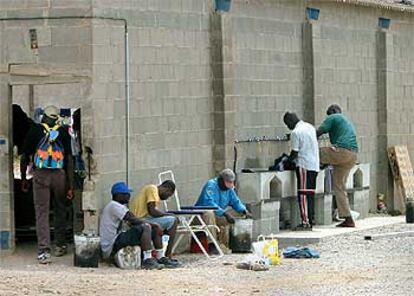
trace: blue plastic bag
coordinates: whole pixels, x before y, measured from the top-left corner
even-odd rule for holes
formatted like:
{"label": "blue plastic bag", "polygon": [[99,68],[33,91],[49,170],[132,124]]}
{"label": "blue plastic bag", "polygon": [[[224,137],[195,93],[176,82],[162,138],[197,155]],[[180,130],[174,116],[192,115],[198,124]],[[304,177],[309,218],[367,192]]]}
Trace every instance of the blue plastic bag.
{"label": "blue plastic bag", "polygon": [[283,251],[283,256],[286,258],[320,258],[320,253],[317,251],[313,249],[306,247],[294,247],[290,246]]}

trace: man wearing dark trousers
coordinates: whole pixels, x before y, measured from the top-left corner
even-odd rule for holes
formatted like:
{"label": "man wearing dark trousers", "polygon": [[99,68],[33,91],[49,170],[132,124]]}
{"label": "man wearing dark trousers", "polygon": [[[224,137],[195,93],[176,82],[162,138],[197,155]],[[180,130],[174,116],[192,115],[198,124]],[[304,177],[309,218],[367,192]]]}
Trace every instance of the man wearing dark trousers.
{"label": "man wearing dark trousers", "polygon": [[319,169],[319,151],[315,128],[310,124],[300,120],[295,113],[286,112],[284,116],[283,121],[292,132],[290,137],[291,141],[291,152],[288,160],[296,162],[297,191],[298,197],[298,203],[302,222],[293,229],[295,230],[312,230],[312,226],[314,221],[314,199],[316,184],[316,180]]}
{"label": "man wearing dark trousers", "polygon": [[50,263],[51,259],[51,246],[49,220],[49,213],[50,199],[53,194],[54,203],[55,249],[55,256],[62,256],[66,253],[67,249],[65,237],[66,225],[66,201],[73,198],[73,163],[71,147],[71,140],[67,130],[58,124],[59,114],[59,109],[54,106],[46,107],[40,124],[33,123],[25,139],[21,161],[22,191],[27,193],[28,187],[28,183],[26,179],[26,169],[30,162],[33,162],[34,167],[33,188],[33,196],[36,220],[36,227],[38,243],[38,263],[43,264]]}

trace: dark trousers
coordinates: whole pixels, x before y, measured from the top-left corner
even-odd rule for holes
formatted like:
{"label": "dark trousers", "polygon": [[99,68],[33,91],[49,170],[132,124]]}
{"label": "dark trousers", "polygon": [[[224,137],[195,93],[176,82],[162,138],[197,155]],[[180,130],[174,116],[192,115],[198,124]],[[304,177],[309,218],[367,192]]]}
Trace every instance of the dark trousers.
{"label": "dark trousers", "polygon": [[54,216],[55,238],[56,245],[60,246],[65,244],[66,218],[66,174],[64,170],[58,169],[36,169],[34,173],[33,182],[33,196],[36,219],[36,226],[38,245],[39,250],[50,249],[51,243],[50,236],[49,213],[51,194],[54,198]]}
{"label": "dark trousers", "polygon": [[[141,238],[143,234],[144,230],[144,228],[140,225],[135,225],[131,227],[131,228],[124,232],[119,233],[115,241],[111,252],[111,256],[113,256],[121,249],[128,246],[140,246],[141,242]],[[152,228],[151,231],[151,236],[153,240],[154,238],[157,234],[156,230]]]}
{"label": "dark trousers", "polygon": [[119,250],[125,247],[130,246],[139,246],[140,244],[141,237],[143,232],[143,228],[142,227],[138,225],[139,226],[134,226],[132,227],[127,231],[119,233],[115,241],[112,249],[111,256],[115,255]]}
{"label": "dark trousers", "polygon": [[309,224],[313,225],[314,217],[314,198],[316,185],[317,171],[309,171],[301,167],[296,167],[297,187],[298,201],[302,222],[304,224]]}

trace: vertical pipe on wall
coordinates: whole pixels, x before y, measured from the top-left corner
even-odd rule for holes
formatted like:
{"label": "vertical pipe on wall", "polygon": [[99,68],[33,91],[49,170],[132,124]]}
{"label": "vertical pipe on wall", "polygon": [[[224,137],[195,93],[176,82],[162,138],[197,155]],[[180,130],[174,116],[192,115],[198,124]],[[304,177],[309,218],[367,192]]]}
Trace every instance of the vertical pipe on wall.
{"label": "vertical pipe on wall", "polygon": [[31,118],[33,118],[34,114],[34,86],[35,85],[31,84],[29,86],[29,113]]}
{"label": "vertical pipe on wall", "polygon": [[129,185],[130,172],[129,159],[130,132],[130,99],[129,70],[129,43],[127,26],[125,25],[125,42],[124,46],[125,52],[125,93],[126,107],[125,105],[126,112],[125,121],[126,119],[125,125],[126,123],[125,143],[126,163],[126,183]]}

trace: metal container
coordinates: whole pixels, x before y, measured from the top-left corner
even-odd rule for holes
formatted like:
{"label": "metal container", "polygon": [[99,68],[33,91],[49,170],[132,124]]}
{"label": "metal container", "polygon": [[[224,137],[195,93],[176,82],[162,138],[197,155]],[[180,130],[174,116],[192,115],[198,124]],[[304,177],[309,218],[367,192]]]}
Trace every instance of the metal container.
{"label": "metal container", "polygon": [[87,236],[82,234],[83,235],[74,235],[75,250],[74,255],[74,265],[78,267],[88,267],[97,268],[98,266],[100,254],[100,237],[92,235]]}
{"label": "metal container", "polygon": [[250,253],[251,251],[252,236],[253,226],[253,219],[236,219],[234,225],[232,225],[230,240],[230,247],[233,253]]}

